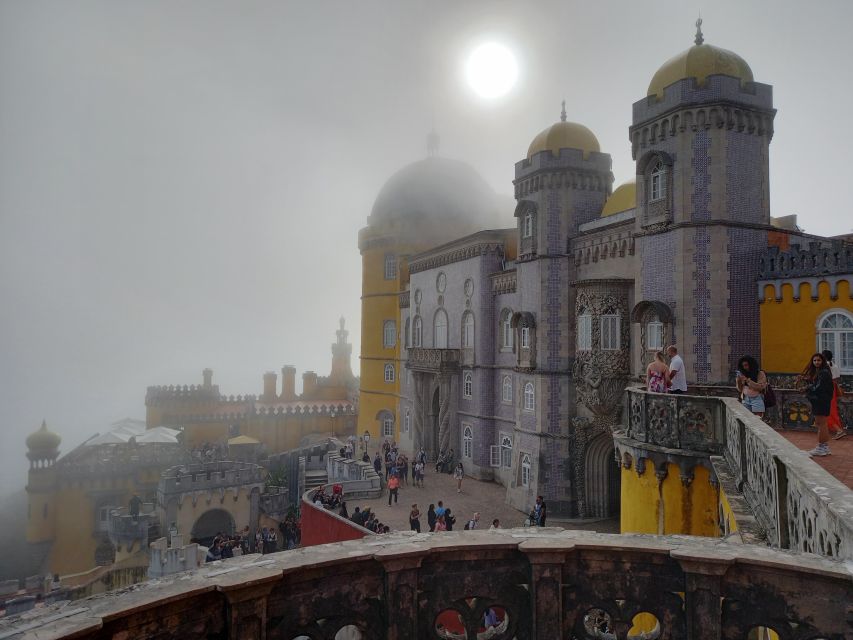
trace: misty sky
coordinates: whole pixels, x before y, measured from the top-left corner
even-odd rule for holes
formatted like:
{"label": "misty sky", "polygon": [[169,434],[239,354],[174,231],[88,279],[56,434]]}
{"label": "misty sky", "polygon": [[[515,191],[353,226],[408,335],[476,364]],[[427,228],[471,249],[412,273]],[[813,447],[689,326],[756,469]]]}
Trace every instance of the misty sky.
{"label": "misty sky", "polygon": [[[796,213],[807,232],[832,235],[853,229],[846,188],[853,137],[846,109],[853,100],[848,67],[853,58],[853,2],[833,2],[567,2],[312,1],[284,2],[1,0],[0,7],[0,477],[8,490],[26,483],[23,439],[45,419],[63,438],[63,453],[120,417],[144,417],[144,393],[148,384],[197,384],[208,365],[224,393],[260,393],[263,372],[287,364],[327,375],[338,315],[346,316],[357,354],[361,266],[356,239],[381,185],[397,168],[425,156],[425,138],[434,118],[441,140],[441,154],[471,163],[499,194],[511,195],[513,168],[536,133],[558,119],[561,99],[566,99],[569,119],[589,126],[612,157],[617,184],[634,175],[627,134],[633,102],[644,97],[651,76],[664,61],[692,44],[697,10],[702,9],[706,42],[734,50],[748,61],[757,81],[773,84],[777,114],[771,152],[771,209],[774,216]],[[510,95],[490,103],[476,98],[461,79],[461,67],[471,47],[489,38],[508,45],[519,59],[519,83]]]}

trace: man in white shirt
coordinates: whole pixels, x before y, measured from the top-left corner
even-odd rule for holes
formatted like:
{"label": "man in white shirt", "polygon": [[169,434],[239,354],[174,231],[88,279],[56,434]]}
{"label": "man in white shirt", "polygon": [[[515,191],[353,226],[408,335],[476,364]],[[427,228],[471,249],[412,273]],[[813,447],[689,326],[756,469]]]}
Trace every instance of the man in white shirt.
{"label": "man in white shirt", "polygon": [[678,351],[676,345],[670,345],[667,349],[667,353],[670,358],[669,371],[668,377],[669,381],[669,393],[679,394],[687,392],[687,382],[683,359],[678,355]]}

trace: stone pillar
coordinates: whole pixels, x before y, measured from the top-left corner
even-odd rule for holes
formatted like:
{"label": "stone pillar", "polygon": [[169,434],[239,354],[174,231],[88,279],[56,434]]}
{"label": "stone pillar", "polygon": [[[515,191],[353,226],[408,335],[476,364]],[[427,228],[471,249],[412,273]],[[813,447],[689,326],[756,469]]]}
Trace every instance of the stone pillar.
{"label": "stone pillar", "polygon": [[670,555],[678,561],[685,573],[686,590],[685,595],[685,604],[687,640],[717,640],[722,637],[721,594],[722,577],[734,563],[734,557],[718,552],[704,556],[694,552],[690,553],[674,550]]}
{"label": "stone pillar", "polygon": [[[565,548],[558,552],[548,551],[527,551],[526,554],[531,565],[531,609],[534,616],[531,622],[532,638],[543,639],[558,637],[563,624],[562,613],[563,609],[561,601],[562,568],[565,560]],[[522,551],[529,542],[524,542],[521,546]]]}
{"label": "stone pillar", "polygon": [[222,589],[227,600],[227,614],[228,638],[235,640],[266,640],[267,634],[267,609],[268,597],[274,585],[279,583],[281,578],[280,572],[270,575],[267,569],[267,579],[260,578],[259,582],[248,588],[244,586],[248,583],[242,581],[234,585],[233,591],[223,585]]}
{"label": "stone pillar", "polygon": [[[418,571],[423,559],[422,555],[410,557],[383,558],[383,552],[378,552],[375,557],[383,563],[385,571],[385,601],[388,608],[386,612],[387,628],[386,640],[413,640],[418,637],[418,604],[417,600],[418,584]],[[399,554],[398,550],[387,553]]]}
{"label": "stone pillar", "polygon": [[439,430],[438,445],[438,453],[449,451],[451,441],[450,408],[450,383],[448,377],[442,374],[439,378],[439,399],[440,403],[438,421]]}

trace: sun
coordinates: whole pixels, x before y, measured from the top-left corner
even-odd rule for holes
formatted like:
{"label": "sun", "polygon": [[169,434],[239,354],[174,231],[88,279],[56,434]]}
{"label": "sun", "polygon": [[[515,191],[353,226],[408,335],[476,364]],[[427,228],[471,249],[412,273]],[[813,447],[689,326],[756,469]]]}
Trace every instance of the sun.
{"label": "sun", "polygon": [[468,58],[466,65],[466,77],[469,84],[476,94],[483,98],[490,99],[501,97],[511,90],[518,78],[518,65],[512,52],[505,46],[495,42],[488,42],[477,47]]}

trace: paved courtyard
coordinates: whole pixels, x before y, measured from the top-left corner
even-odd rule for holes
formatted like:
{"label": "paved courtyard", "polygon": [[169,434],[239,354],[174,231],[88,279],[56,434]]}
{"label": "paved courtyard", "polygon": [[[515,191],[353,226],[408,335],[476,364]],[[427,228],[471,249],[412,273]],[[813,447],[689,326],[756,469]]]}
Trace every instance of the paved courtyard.
{"label": "paved courtyard", "polygon": [[[830,440],[829,444],[831,455],[824,457],[815,457],[811,459],[848,487],[853,489],[853,435],[849,435],[839,440]],[[811,450],[817,443],[816,431],[805,431],[781,430],[777,432],[800,449]]]}
{"label": "paved courtyard", "polygon": [[[399,491],[399,503],[389,507],[387,487],[380,499],[346,501],[350,515],[358,507],[370,506],[381,522],[390,526],[392,530],[409,530],[408,517],[412,503],[417,503],[422,514],[421,521],[422,531],[428,531],[426,514],[430,503],[437,504],[442,499],[445,507],[450,508],[457,521],[454,530],[461,530],[476,510],[481,513],[481,528],[488,528],[494,518],[498,518],[503,528],[523,526],[527,514],[513,508],[505,503],[505,488],[495,483],[467,479],[463,480],[462,493],[456,493],[456,483],[450,474],[438,474],[428,467],[423,488],[403,484]],[[548,516],[547,525],[617,534],[620,526],[617,519],[578,523],[561,521]]]}

